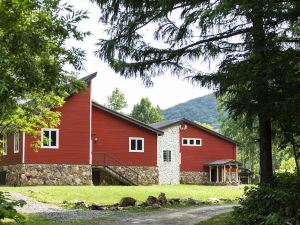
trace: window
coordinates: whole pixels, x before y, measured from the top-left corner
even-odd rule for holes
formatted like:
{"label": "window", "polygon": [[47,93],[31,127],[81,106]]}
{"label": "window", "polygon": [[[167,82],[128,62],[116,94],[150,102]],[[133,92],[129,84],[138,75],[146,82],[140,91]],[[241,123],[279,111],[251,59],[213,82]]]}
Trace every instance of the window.
{"label": "window", "polygon": [[171,151],[169,150],[163,150],[163,161],[166,162],[171,162]]}
{"label": "window", "polygon": [[15,133],[14,136],[14,153],[18,153],[19,151],[19,133]]}
{"label": "window", "polygon": [[59,144],[59,131],[60,130],[56,129],[43,128],[42,131],[42,143],[41,147],[44,148],[58,148]]}
{"label": "window", "polygon": [[129,140],[129,152],[144,152],[144,138],[142,138],[130,137]]}
{"label": "window", "polygon": [[182,145],[185,146],[202,146],[202,139],[198,138],[182,138]]}
{"label": "window", "polygon": [[5,135],[7,134],[3,135],[3,155],[7,155],[7,135]]}

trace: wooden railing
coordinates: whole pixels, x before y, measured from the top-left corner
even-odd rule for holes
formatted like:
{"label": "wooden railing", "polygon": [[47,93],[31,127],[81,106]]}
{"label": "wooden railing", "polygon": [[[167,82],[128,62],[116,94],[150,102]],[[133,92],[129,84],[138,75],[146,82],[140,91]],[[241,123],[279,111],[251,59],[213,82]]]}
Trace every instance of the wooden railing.
{"label": "wooden railing", "polygon": [[138,185],[139,183],[139,176],[138,172],[137,172],[131,168],[123,164],[122,162],[111,155],[105,152],[94,152],[93,155],[93,166],[102,166],[106,168],[108,170],[112,172],[124,180],[128,183],[134,185]]}

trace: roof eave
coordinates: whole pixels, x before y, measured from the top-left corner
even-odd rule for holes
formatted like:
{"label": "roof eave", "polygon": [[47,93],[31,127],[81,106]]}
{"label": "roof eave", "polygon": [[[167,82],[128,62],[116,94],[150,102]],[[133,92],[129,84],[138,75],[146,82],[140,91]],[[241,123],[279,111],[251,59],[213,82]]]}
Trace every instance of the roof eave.
{"label": "roof eave", "polygon": [[158,134],[159,135],[163,135],[164,133],[164,132],[158,129],[152,127],[137,120],[122,114],[110,109],[103,106],[93,101],[92,103],[95,107],[105,111],[118,117],[126,120],[137,125],[153,132]]}

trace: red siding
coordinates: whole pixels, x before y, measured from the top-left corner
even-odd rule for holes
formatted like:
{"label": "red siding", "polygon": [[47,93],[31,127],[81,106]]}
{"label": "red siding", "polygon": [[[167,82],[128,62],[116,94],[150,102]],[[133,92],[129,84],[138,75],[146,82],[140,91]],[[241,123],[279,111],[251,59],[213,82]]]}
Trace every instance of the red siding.
{"label": "red siding", "polygon": [[75,94],[66,99],[65,105],[57,111],[61,112],[61,121],[58,127],[59,131],[59,148],[57,149],[41,148],[36,152],[31,149],[32,136],[26,135],[25,162],[27,164],[35,164],[39,163],[46,164],[89,164],[90,123],[90,83],[88,83],[88,90],[85,92]]}
{"label": "red siding", "polygon": [[[1,156],[0,160],[0,164],[1,166],[6,165],[13,165],[22,163],[22,158],[23,136],[22,132],[20,132],[19,135],[19,151],[18,153],[14,153],[14,135],[7,135],[7,146],[8,144],[7,151],[7,155],[5,155]],[[3,140],[1,135],[1,141]]]}
{"label": "red siding", "polygon": [[[93,106],[92,109],[92,132],[93,140],[98,139],[98,141],[93,141],[93,164],[97,164],[101,159],[102,161],[101,155],[97,154],[97,152],[105,152],[111,155],[125,165],[134,166],[157,166],[157,134],[144,128],[142,128],[137,125],[109,113]],[[129,137],[140,137],[144,138],[144,152],[129,152]]]}
{"label": "red siding", "polygon": [[[187,130],[180,130],[180,139],[181,161],[181,171],[198,171],[202,172],[208,170],[204,166],[204,164],[210,161],[217,160],[232,159],[236,160],[236,156],[235,154],[236,148],[235,144],[225,140],[221,138],[211,134],[205,131],[187,124]],[[186,146],[182,146],[182,138],[202,138],[202,146],[194,147]]]}

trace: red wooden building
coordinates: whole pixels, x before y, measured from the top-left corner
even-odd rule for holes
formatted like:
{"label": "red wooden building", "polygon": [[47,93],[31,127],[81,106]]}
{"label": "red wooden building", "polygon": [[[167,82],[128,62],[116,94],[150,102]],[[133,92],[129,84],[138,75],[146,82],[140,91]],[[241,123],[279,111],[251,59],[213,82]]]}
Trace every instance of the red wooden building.
{"label": "red wooden building", "polygon": [[60,124],[54,128],[42,127],[41,138],[42,142],[41,147],[38,151],[34,151],[31,146],[33,140],[31,136],[22,132],[12,135],[3,135],[3,145],[4,153],[1,157],[0,166],[1,178],[5,177],[6,184],[15,185],[72,185],[114,183],[141,184],[178,184],[180,179],[182,183],[223,182],[231,181],[237,165],[236,161],[236,143],[229,139],[217,133],[185,119],[176,120],[155,124],[150,126],[91,101],[92,80],[96,77],[95,73],[81,79],[87,83],[87,88],[85,92],[75,93],[66,98],[63,106],[57,110],[62,114]]}
{"label": "red wooden building", "polygon": [[[178,151],[180,176],[181,183],[194,183],[217,182],[230,182],[234,183],[238,182],[237,177],[238,179],[237,172],[238,162],[236,162],[236,157],[237,143],[234,141],[218,133],[186,119],[182,118],[164,122],[152,124],[153,127],[162,130],[166,133],[168,129],[175,129],[178,133],[178,145],[169,151],[175,155]],[[168,140],[163,141],[168,143]]]}

